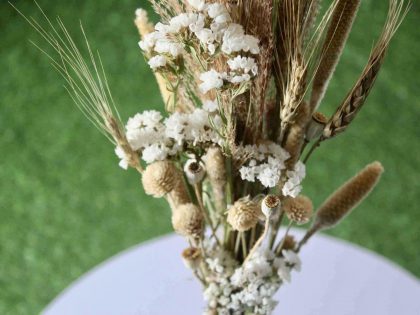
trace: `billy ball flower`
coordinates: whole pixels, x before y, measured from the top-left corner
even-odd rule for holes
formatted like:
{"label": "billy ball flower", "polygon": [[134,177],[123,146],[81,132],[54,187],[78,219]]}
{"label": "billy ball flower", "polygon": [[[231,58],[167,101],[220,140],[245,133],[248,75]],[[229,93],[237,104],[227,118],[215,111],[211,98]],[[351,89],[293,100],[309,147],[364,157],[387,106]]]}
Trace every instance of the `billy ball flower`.
{"label": "billy ball flower", "polygon": [[261,214],[261,211],[257,203],[251,200],[249,196],[237,200],[229,209],[227,217],[227,221],[232,227],[235,230],[242,232],[250,229],[256,225],[258,221]]}
{"label": "billy ball flower", "polygon": [[278,196],[274,195],[268,195],[262,200],[261,207],[262,213],[267,217],[265,218],[270,218],[278,209],[281,203],[280,204],[280,199]]}
{"label": "billy ball flower", "polygon": [[188,182],[192,185],[194,185],[202,181],[203,178],[205,174],[205,172],[204,168],[201,163],[194,159],[190,159],[185,163],[184,167],[184,171],[186,175]]}
{"label": "billy ball flower", "polygon": [[295,222],[299,225],[307,223],[310,219],[312,215],[313,211],[313,205],[311,199],[303,195],[300,195],[295,198],[288,198],[284,201],[283,205],[283,209],[289,219],[290,220]]}
{"label": "billy ball flower", "polygon": [[170,161],[158,161],[151,164],[147,166],[143,174],[142,179],[142,183],[146,194],[154,196],[156,198],[162,197],[173,190],[180,177],[178,170],[174,164]]}
{"label": "billy ball flower", "polygon": [[173,209],[172,216],[172,224],[175,231],[180,234],[187,237],[199,238],[202,234],[203,230],[203,215],[199,208],[195,205],[191,203],[187,203],[179,206]]}

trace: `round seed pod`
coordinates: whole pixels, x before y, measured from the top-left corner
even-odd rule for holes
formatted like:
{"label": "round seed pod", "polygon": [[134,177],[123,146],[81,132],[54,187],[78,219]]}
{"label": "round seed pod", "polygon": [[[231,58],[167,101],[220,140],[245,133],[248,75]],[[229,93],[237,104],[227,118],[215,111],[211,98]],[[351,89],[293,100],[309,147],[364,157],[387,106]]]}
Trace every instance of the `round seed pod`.
{"label": "round seed pod", "polygon": [[289,219],[290,220],[295,222],[300,225],[307,223],[310,219],[312,215],[313,211],[313,205],[311,200],[307,197],[303,195],[300,195],[295,198],[288,198],[284,201],[283,205],[283,209]]}
{"label": "round seed pod", "polygon": [[175,231],[181,235],[188,237],[198,238],[202,235],[203,229],[203,215],[199,208],[195,205],[191,203],[187,203],[189,204],[184,204],[177,207],[172,211],[172,224]]}
{"label": "round seed pod", "polygon": [[183,179],[181,178],[175,185],[173,189],[169,194],[169,201],[173,203],[173,207],[177,207],[180,205],[190,203],[191,201],[189,194],[187,190],[186,184],[185,184]]}
{"label": "round seed pod", "polygon": [[201,250],[197,248],[193,247],[190,247],[183,250],[182,255],[183,261],[187,268],[189,268],[193,270],[196,270],[199,266],[202,260],[202,257]]}
{"label": "round seed pod", "polygon": [[256,225],[261,215],[261,210],[257,203],[253,201],[247,196],[236,201],[232,207],[228,210],[227,221],[232,227],[235,230],[242,232],[248,230]]}
{"label": "round seed pod", "polygon": [[195,159],[190,159],[185,163],[184,167],[184,171],[186,176],[189,183],[189,184],[194,185],[202,181],[204,177],[205,173],[205,171],[203,165]]}
{"label": "round seed pod", "polygon": [[181,175],[174,164],[169,161],[157,161],[147,166],[143,174],[142,179],[142,183],[146,194],[154,196],[156,198],[162,197],[173,190]]}
{"label": "round seed pod", "polygon": [[280,206],[280,199],[278,196],[274,195],[268,195],[262,200],[261,207],[262,212],[268,220],[271,216],[275,214]]}

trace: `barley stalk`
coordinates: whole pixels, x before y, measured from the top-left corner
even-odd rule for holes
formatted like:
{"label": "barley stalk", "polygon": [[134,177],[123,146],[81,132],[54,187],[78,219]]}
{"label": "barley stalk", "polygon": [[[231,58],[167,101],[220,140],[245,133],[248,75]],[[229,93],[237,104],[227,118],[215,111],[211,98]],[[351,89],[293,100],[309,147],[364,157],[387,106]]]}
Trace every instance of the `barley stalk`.
{"label": "barley stalk", "polygon": [[343,102],[338,108],[327,124],[323,133],[322,140],[331,138],[344,131],[354,119],[364,104],[374,84],[383,63],[390,42],[396,31],[400,25],[405,15],[407,14],[408,6],[404,7],[404,0],[390,0],[389,10],[386,22],[381,35],[370,55],[368,62],[361,75]]}

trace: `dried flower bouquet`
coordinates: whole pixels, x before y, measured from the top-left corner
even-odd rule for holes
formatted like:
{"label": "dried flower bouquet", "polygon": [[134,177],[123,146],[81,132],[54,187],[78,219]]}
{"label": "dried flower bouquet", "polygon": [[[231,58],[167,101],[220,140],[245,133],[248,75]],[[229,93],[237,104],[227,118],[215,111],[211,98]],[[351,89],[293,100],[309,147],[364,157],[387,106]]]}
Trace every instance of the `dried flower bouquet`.
{"label": "dried flower bouquet", "polygon": [[[70,95],[89,120],[115,145],[121,168],[132,167],[140,173],[145,193],[157,198],[165,198],[170,205],[174,230],[186,238],[188,246],[181,254],[186,264],[202,284],[207,305],[205,314],[271,314],[276,305],[273,296],[282,284],[291,280],[291,271],[301,269],[299,251],[312,235],[321,230],[333,227],[369,194],[378,181],[383,169],[379,161],[370,164],[334,192],[315,212],[310,198],[301,194],[306,165],[311,155],[320,144],[346,130],[364,104],[379,72],[391,39],[407,11],[403,0],[390,0],[388,16],[381,34],[371,52],[365,68],[332,117],[326,117],[318,109],[342,52],[361,0],[334,0],[322,16],[318,16],[322,0],[215,0],[150,0],[162,20],[154,26],[149,20],[145,10],[136,10],[135,22],[141,37],[139,45],[158,82],[167,114],[151,110],[136,114],[123,127],[111,95],[99,56],[94,56],[86,39],[89,57],[86,61],[60,20],[57,29],[45,16],[50,32],[32,19],[27,20],[58,53],[57,58],[49,56],[54,66],[67,82]],[[304,239],[296,240],[290,233],[290,226],[311,222]],[[279,235],[279,227],[285,223],[288,228]]]}

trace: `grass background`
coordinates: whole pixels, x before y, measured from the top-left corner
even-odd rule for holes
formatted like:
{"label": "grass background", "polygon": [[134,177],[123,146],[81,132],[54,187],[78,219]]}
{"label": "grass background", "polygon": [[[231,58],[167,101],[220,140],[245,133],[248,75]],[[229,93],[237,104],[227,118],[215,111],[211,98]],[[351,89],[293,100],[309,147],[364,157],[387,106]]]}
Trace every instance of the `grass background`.
{"label": "grass background", "polygon": [[[27,40],[32,39],[42,42],[29,27],[5,1],[0,2],[0,140],[1,156],[0,181],[0,314],[36,314],[63,289],[85,272],[105,259],[131,246],[171,230],[168,210],[163,201],[145,197],[136,172],[119,170],[111,145],[79,114],[64,91],[61,81],[48,62]],[[372,160],[381,160],[386,169],[382,182],[371,196],[338,228],[330,231],[332,235],[354,242],[384,255],[420,277],[419,182],[420,93],[418,80],[420,65],[420,41],[418,26],[420,6],[418,0],[414,0],[412,10],[395,38],[376,86],[365,107],[347,133],[322,146],[309,163],[305,191],[317,205],[338,185]],[[144,0],[60,1],[38,0],[51,18],[59,14],[76,37],[80,38],[78,27],[79,19],[83,21],[92,45],[101,51],[112,89],[124,120],[135,113],[148,108],[163,108],[156,84],[137,47],[138,36],[132,22],[134,9],[148,4]],[[373,42],[380,31],[387,8],[386,1],[364,0],[347,47],[323,106],[325,113],[330,114],[343,98],[363,67]],[[12,0],[14,4],[26,14],[41,17],[32,1]]]}

